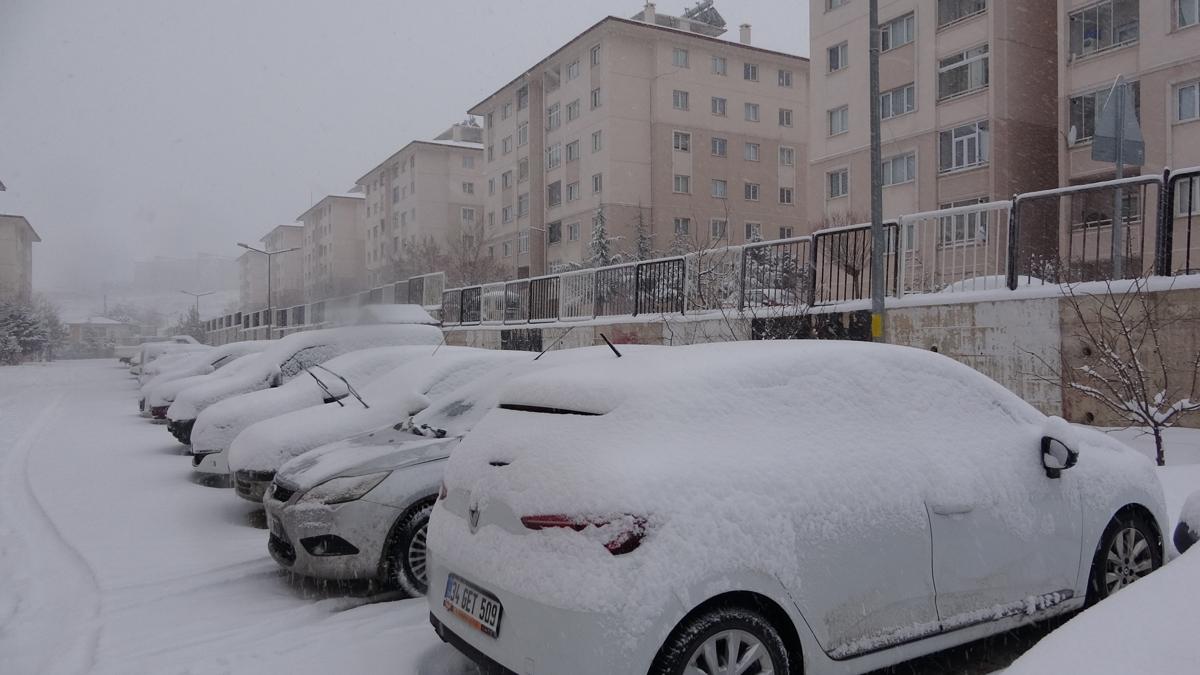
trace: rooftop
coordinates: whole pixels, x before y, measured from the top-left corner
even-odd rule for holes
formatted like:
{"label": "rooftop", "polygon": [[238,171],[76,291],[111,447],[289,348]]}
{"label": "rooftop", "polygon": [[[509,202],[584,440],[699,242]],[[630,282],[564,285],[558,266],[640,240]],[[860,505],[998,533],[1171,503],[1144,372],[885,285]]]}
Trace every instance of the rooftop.
{"label": "rooftop", "polygon": [[22,222],[32,235],[33,242],[41,242],[41,239],[32,226],[24,216],[9,214],[0,214],[0,221],[7,219]]}

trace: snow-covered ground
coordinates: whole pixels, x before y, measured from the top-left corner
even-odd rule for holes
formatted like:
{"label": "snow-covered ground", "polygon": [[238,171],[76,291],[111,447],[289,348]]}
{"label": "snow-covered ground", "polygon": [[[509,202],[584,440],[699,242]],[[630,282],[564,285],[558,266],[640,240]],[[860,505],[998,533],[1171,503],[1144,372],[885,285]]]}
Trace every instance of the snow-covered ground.
{"label": "snow-covered ground", "polygon": [[[471,675],[476,669],[432,634],[424,601],[364,596],[362,591],[333,591],[291,581],[266,554],[266,531],[255,527],[254,508],[228,491],[195,484],[187,457],[161,426],[151,425],[137,415],[135,381],[113,360],[64,362],[0,368],[0,674],[117,673],[257,674],[264,672],[418,675]],[[921,674],[980,673],[1004,665],[1040,635],[1001,638],[898,667],[893,672]],[[1200,489],[1200,431],[1172,430],[1167,447],[1168,467],[1160,469],[1173,518],[1190,489]],[[1152,454],[1153,440],[1120,430],[1115,434]]]}
{"label": "snow-covered ground", "polygon": [[69,362],[0,368],[0,674],[13,675],[72,673],[292,673],[388,673],[404,675],[461,675],[477,671],[433,635],[424,599],[389,601],[323,590],[292,582],[266,554],[266,531],[249,526],[253,508],[229,492],[192,483],[190,463],[166,432],[136,415],[136,384],[114,360]]}

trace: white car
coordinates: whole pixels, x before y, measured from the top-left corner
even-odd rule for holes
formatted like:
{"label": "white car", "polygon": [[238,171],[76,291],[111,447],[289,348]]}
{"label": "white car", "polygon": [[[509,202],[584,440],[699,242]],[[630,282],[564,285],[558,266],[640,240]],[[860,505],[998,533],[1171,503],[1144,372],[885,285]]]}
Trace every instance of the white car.
{"label": "white car", "polygon": [[341,401],[349,395],[348,386],[360,388],[389,371],[413,359],[431,354],[433,349],[428,346],[374,347],[344,354],[308,370],[309,376],[296,377],[281,387],[261,390],[225,399],[208,407],[197,417],[190,436],[194,470],[204,474],[228,475],[228,448],[235,437],[251,424],[290,412],[326,403],[341,405],[358,405],[356,401]]}
{"label": "white car", "polygon": [[[211,374],[234,362],[238,358],[263,351],[275,342],[265,341],[247,341],[232,343],[194,354],[189,354],[177,365],[167,370],[161,371],[142,386],[139,407],[145,417],[165,418],[167,408],[178,392],[196,382],[195,378]],[[179,381],[187,379],[187,383]]]}
{"label": "white car", "polygon": [[380,377],[360,391],[361,399],[352,396],[343,407],[322,405],[295,411],[251,425],[234,438],[229,451],[229,466],[238,496],[260,504],[276,471],[289,460],[322,445],[347,438],[390,424],[400,424],[444,394],[516,358],[527,358],[526,353],[444,346],[430,356],[411,361]]}
{"label": "white car", "polygon": [[163,364],[155,362],[167,355],[176,355],[211,350],[211,346],[200,344],[189,336],[176,336],[167,341],[148,343],[144,343],[139,350],[139,356],[136,367],[130,369],[139,379],[139,384],[143,384],[159,371]]}
{"label": "white car", "polygon": [[411,345],[439,345],[443,338],[440,329],[427,325],[378,325],[348,327],[300,332],[280,339],[272,347],[258,355],[255,367],[237,376],[191,387],[179,393],[167,411],[168,429],[182,444],[189,445],[191,430],[198,415],[209,406],[232,396],[282,385],[298,375],[304,375],[305,369],[345,353],[373,347]]}
{"label": "white car", "polygon": [[1152,461],[1105,435],[1048,418],[987,377],[944,356],[911,348],[854,342],[768,341],[678,347],[519,378],[456,450],[445,468],[445,488],[430,517],[429,603],[438,635],[478,660],[520,672],[604,675],[615,673],[863,673],[1079,608],[1161,565],[1166,506]]}
{"label": "white car", "polygon": [[[322,446],[287,462],[277,472],[263,500],[271,533],[268,549],[276,561],[293,572],[310,577],[335,580],[371,579],[400,587],[415,596],[424,595],[427,587],[425,545],[428,516],[438,492],[446,459],[475,423],[498,404],[500,390],[516,376],[615,356],[606,346],[548,352],[535,360],[535,354],[515,359],[443,396],[403,425],[389,425],[353,438]],[[661,349],[654,347],[637,347],[629,350]]]}
{"label": "white car", "polygon": [[158,422],[168,421],[166,417],[174,399],[182,392],[195,387],[200,387],[242,376],[254,369],[258,363],[259,353],[250,353],[236,358],[220,369],[205,375],[197,375],[163,383],[153,388],[145,402],[146,410],[143,414]]}

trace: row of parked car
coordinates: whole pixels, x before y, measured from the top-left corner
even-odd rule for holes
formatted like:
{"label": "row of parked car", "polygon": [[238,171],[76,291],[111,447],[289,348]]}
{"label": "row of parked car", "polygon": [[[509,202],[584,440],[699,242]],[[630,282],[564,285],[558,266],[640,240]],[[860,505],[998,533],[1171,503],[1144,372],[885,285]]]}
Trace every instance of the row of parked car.
{"label": "row of parked car", "polygon": [[195,471],[229,479],[238,496],[265,506],[270,556],[296,574],[331,580],[375,580],[428,598],[431,622],[440,637],[486,667],[512,673],[851,673],[868,671],[1095,603],[1162,565],[1168,555],[1164,494],[1149,460],[1109,437],[1047,417],[978,372],[934,353],[876,344],[786,341],[674,347],[607,345],[537,354],[446,346],[440,329],[417,307],[395,306],[390,322],[297,333],[277,341],[237,343],[214,348],[179,345],[140,361],[141,413],[162,423],[190,450]]}

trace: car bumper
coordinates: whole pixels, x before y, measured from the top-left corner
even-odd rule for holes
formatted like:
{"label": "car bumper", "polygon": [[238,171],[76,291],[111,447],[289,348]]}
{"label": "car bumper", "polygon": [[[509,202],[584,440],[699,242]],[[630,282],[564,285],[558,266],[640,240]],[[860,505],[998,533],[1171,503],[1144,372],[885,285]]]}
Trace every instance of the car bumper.
{"label": "car bumper", "polygon": [[430,618],[440,637],[490,672],[542,675],[569,673],[576,675],[610,675],[614,673],[646,673],[655,652],[644,654],[645,644],[630,648],[627,640],[620,637],[630,632],[624,618],[613,615],[567,610],[553,607],[528,599],[469,576],[461,575],[463,579],[494,595],[502,605],[498,636],[493,638],[470,626],[443,606],[443,597],[450,571],[434,557],[429,573],[429,592]]}
{"label": "car bumper", "polygon": [[329,580],[349,580],[378,579],[383,571],[382,558],[391,528],[403,511],[394,507],[361,499],[336,505],[313,503],[283,503],[269,496],[263,500],[271,533],[268,550],[279,564],[300,575]]}
{"label": "car bumper", "polygon": [[274,476],[274,472],[256,471],[237,471],[234,475],[234,487],[238,496],[251,502],[261,503]]}
{"label": "car bumper", "polygon": [[192,453],[192,466],[194,470],[200,473],[226,476],[230,473],[228,463],[228,449],[223,449],[218,452],[203,454]]}
{"label": "car bumper", "polygon": [[181,444],[190,445],[190,434],[195,422],[194,418],[185,420],[168,420],[167,425],[168,430]]}

